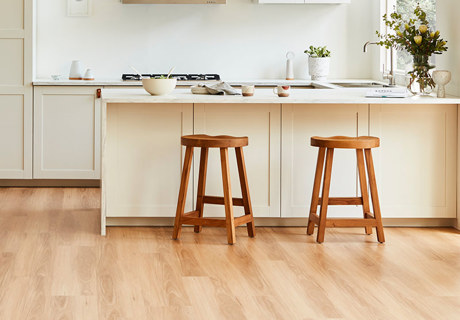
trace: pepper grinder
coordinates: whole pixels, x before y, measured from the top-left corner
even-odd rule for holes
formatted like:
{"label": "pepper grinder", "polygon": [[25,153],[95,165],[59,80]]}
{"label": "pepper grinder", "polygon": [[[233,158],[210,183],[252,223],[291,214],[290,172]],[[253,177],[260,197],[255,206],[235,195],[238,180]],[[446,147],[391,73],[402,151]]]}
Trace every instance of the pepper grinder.
{"label": "pepper grinder", "polygon": [[294,80],[294,76],[293,61],[295,57],[295,56],[294,52],[290,51],[288,51],[286,55],[287,60],[286,63],[286,80]]}

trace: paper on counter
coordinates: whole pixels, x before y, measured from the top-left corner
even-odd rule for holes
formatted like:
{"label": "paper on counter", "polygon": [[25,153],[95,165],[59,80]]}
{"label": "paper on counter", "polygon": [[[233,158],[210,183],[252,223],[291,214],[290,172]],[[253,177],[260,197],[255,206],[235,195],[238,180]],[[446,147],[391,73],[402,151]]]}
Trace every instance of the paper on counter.
{"label": "paper on counter", "polygon": [[375,89],[367,90],[366,97],[373,98],[404,98],[412,96],[411,92],[406,88],[377,88]]}

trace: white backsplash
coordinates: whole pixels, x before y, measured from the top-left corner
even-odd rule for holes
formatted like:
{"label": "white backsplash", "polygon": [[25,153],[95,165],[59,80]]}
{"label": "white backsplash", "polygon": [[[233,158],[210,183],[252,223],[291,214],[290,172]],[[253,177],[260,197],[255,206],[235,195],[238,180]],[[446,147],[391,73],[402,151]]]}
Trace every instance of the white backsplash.
{"label": "white backsplash", "polygon": [[66,17],[66,0],[39,0],[37,6],[36,77],[48,77],[52,74],[67,74],[72,60],[80,59],[86,67],[91,67],[98,78],[119,77],[121,73],[131,73],[130,64],[143,72],[167,72],[171,66],[176,66],[175,73],[220,73],[224,79],[283,78],[285,71],[285,53],[290,50],[296,53],[294,68],[296,78],[307,78],[307,56],[302,52],[309,45],[327,45],[332,51],[331,72],[330,77],[343,77],[366,78],[372,77],[372,61],[378,56],[378,50],[375,46],[370,53],[364,54],[362,48],[365,41],[375,38],[374,31],[378,27],[375,21],[379,14],[378,0],[354,0],[348,5],[259,5],[248,0],[228,0],[227,5],[123,5],[117,0],[94,0],[91,17]]}

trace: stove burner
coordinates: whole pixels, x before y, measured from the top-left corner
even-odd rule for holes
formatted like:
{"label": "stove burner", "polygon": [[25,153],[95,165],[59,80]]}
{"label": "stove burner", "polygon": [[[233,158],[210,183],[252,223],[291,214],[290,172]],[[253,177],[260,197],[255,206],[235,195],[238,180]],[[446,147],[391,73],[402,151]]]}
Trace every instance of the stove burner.
{"label": "stove burner", "polygon": [[[220,76],[217,74],[172,74],[170,77],[175,78],[179,81],[216,81],[220,80]],[[126,81],[131,80],[141,80],[139,75],[137,74],[123,74],[122,76],[122,80]],[[165,78],[167,74],[142,74],[143,77],[150,78],[154,78],[164,76]]]}

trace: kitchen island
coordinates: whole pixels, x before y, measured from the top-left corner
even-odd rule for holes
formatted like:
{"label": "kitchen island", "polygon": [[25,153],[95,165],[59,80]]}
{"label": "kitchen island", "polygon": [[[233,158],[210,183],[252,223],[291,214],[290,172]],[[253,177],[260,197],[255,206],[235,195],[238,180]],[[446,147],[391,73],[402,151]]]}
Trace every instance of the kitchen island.
{"label": "kitchen island", "polygon": [[[184,149],[180,146],[180,136],[193,133],[224,134],[249,137],[249,146],[245,148],[246,162],[256,225],[306,225],[306,221],[316,159],[316,149],[309,146],[309,138],[314,135],[328,136],[335,135],[373,135],[381,138],[381,147],[375,151],[375,162],[383,216],[385,225],[434,226],[455,225],[457,214],[457,108],[460,98],[413,97],[401,99],[364,98],[366,89],[293,89],[289,98],[280,98],[274,95],[271,89],[257,89],[254,97],[194,95],[188,89],[177,89],[169,96],[151,96],[142,89],[103,89],[102,94],[102,152],[101,233],[105,234],[107,225],[172,225],[177,200]],[[333,170],[331,196],[354,195],[357,191],[357,176],[354,153],[338,149]],[[222,191],[217,158],[218,153],[210,153],[207,194],[220,195]],[[197,178],[197,158],[195,158],[188,194],[187,210],[192,210]],[[331,207],[331,216],[361,216],[361,208]],[[236,167],[231,167],[234,197],[240,196]],[[223,216],[222,208],[210,205],[205,208],[206,216]]]}

